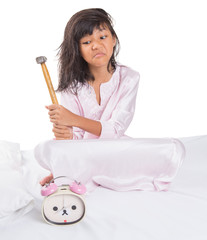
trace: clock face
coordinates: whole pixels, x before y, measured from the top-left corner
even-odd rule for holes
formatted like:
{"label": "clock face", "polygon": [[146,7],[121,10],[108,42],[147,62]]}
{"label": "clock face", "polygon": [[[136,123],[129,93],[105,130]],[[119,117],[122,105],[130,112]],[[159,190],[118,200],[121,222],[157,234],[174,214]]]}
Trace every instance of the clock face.
{"label": "clock face", "polygon": [[84,215],[85,211],[85,206],[83,200],[79,197],[75,195],[71,194],[62,194],[58,195],[50,196],[46,199],[45,200],[43,208],[43,214],[46,220],[50,223],[60,225],[70,224],[75,223],[82,219]]}

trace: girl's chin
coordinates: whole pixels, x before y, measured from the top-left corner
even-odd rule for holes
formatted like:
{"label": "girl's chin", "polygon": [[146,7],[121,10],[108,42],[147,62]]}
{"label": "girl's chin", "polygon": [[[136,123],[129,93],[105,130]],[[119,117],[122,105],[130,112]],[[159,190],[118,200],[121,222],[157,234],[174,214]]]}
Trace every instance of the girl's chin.
{"label": "girl's chin", "polygon": [[97,61],[94,61],[90,64],[88,64],[92,67],[102,67],[106,66],[107,68],[108,64],[109,61],[102,61],[101,59],[97,59]]}
{"label": "girl's chin", "polygon": [[94,64],[89,66],[94,69],[94,68],[98,68],[96,69],[101,68],[107,68],[108,64]]}

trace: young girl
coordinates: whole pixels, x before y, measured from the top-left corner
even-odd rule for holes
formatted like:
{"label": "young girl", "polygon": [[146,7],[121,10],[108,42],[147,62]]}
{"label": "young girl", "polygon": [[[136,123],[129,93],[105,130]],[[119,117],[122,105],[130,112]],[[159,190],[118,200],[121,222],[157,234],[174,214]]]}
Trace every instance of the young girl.
{"label": "young girl", "polygon": [[[119,40],[113,28],[112,20],[109,14],[102,9],[95,8],[80,11],[71,17],[65,28],[64,39],[60,47],[59,54],[59,80],[58,91],[61,92],[61,105],[51,105],[46,107],[49,111],[50,120],[53,124],[53,131],[57,140],[66,139],[94,139],[111,138],[115,139],[123,137],[134,115],[137,91],[139,82],[139,74],[128,67],[118,64],[115,59],[119,50]],[[40,183],[42,185],[51,180],[53,176],[51,175],[43,179]]]}

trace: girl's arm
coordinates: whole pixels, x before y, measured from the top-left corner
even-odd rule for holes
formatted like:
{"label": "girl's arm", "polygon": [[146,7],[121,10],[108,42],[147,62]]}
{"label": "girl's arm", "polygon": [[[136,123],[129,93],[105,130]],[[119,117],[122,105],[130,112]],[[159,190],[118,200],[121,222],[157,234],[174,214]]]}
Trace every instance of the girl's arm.
{"label": "girl's arm", "polygon": [[90,133],[99,137],[101,135],[102,127],[101,123],[99,121],[93,120],[83,117],[76,115],[76,121],[78,122],[74,123],[74,126],[82,129],[85,131]]}
{"label": "girl's arm", "polygon": [[76,127],[88,132],[97,136],[100,136],[101,134],[102,126],[100,122],[83,117],[73,113],[61,105],[51,104],[53,105],[46,106],[46,107],[49,111],[50,121],[54,124],[58,126],[60,125],[63,126],[69,126]]}
{"label": "girl's arm", "polygon": [[115,95],[113,100],[117,103],[115,107],[111,106],[108,106],[108,111],[112,110],[110,118],[104,119],[103,117],[100,121],[102,125],[102,131],[100,137],[101,138],[118,138],[122,137],[129,126],[133,118],[135,110],[136,104],[136,100],[139,83],[140,76],[139,73],[128,69],[124,74],[124,72],[121,74],[122,78],[122,80],[116,95]]}
{"label": "girl's arm", "polygon": [[[93,120],[83,117],[83,111],[80,104],[76,98],[70,99],[66,99],[62,98],[62,102],[66,101],[71,103],[70,109],[71,111],[60,105],[52,105],[48,106],[51,122],[65,126],[73,126],[74,135],[73,139],[80,139],[84,137],[85,131],[97,136],[101,138],[118,138],[124,135],[124,134],[132,120],[134,115],[136,100],[137,93],[139,82],[139,74],[133,71],[122,75],[122,83],[119,87],[119,90],[114,99],[114,105],[113,103],[107,106],[107,111],[110,112],[110,118],[104,119],[97,121]],[[80,134],[80,137],[76,134]]]}

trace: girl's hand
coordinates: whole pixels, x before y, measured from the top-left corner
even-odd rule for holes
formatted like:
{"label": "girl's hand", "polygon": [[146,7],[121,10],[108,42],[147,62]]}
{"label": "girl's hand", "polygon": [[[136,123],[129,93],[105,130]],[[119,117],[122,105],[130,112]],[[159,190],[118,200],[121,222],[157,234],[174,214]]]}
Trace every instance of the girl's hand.
{"label": "girl's hand", "polygon": [[74,114],[67,109],[65,108],[61,105],[51,104],[53,105],[46,106],[46,110],[47,108],[49,111],[48,113],[50,117],[50,121],[55,124],[57,125],[68,126],[73,126],[75,119],[75,114]]}
{"label": "girl's hand", "polygon": [[39,182],[40,184],[40,185],[44,186],[45,184],[50,182],[53,178],[53,174],[51,173],[50,175],[45,177]]}
{"label": "girl's hand", "polygon": [[73,129],[70,127],[65,126],[61,125],[53,124],[53,128],[52,132],[53,131],[56,138],[56,140],[62,140],[69,139],[73,139]]}

